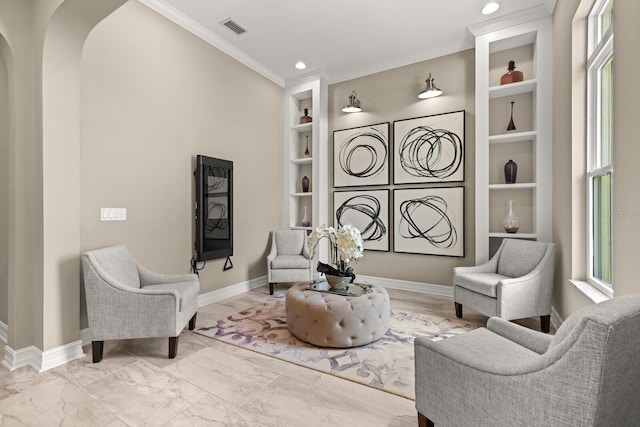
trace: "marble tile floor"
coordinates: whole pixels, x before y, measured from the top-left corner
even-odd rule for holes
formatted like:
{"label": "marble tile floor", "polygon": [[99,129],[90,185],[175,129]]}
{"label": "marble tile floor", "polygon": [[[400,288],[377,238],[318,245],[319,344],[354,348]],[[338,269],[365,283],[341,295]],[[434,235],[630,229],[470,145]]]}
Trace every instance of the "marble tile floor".
{"label": "marble tile floor", "polygon": [[[0,426],[158,426],[350,426],[357,425],[380,426],[416,426],[417,420],[413,401],[375,389],[226,344],[185,330],[180,337],[177,357],[172,360],[167,359],[168,338],[113,341],[105,342],[103,361],[97,364],[91,362],[91,346],[85,346],[85,357],[39,374],[28,366],[10,372],[0,366]],[[445,317],[454,317],[452,298],[389,289],[392,310],[421,310]],[[197,325],[204,326],[263,300],[269,295],[267,285],[234,297],[199,309]],[[486,317],[465,308],[465,319],[482,325],[486,324]],[[526,319],[523,324],[539,331],[538,319]],[[275,295],[283,296],[287,287],[279,285]],[[0,342],[0,357],[4,352],[4,345]]]}

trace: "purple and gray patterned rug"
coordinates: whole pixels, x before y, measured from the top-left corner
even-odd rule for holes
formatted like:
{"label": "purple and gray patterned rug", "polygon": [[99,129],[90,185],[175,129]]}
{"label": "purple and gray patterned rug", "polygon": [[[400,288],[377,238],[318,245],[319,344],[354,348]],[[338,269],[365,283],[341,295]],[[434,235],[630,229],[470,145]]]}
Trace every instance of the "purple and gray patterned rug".
{"label": "purple and gray patterned rug", "polygon": [[426,336],[435,341],[467,332],[478,326],[455,318],[447,319],[423,313],[412,313],[392,311],[389,331],[379,340],[364,346],[344,349],[334,349],[317,347],[302,341],[291,335],[287,329],[284,298],[269,298],[262,303],[217,321],[213,326],[198,328],[195,332],[218,340],[329,374],[373,387],[414,400],[414,354],[413,339],[418,336]]}

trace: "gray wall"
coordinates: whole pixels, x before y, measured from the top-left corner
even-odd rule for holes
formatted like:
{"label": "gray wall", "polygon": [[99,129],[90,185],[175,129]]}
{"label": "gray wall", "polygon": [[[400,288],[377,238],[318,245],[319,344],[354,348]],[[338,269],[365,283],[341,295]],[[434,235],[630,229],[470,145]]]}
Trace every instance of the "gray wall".
{"label": "gray wall", "polygon": [[[474,197],[475,173],[475,64],[474,49],[461,52],[335,84],[329,87],[329,163],[330,207],[329,218],[334,222],[333,203],[333,131],[371,124],[390,122],[390,131],[393,135],[393,121],[461,110],[466,110],[465,137],[465,184],[454,183],[465,187],[465,258],[408,254],[389,252],[365,251],[365,255],[354,267],[357,273],[378,277],[443,285],[451,285],[453,267],[460,265],[470,265],[474,263],[475,207]],[[424,89],[427,74],[431,72],[437,86],[444,91],[443,95],[435,99],[421,100],[416,96]],[[364,112],[348,114],[340,110],[347,102],[352,90],[356,90]],[[417,187],[413,185],[396,186],[389,185],[375,188],[387,189]],[[390,231],[393,227],[393,220],[390,220]],[[389,182],[394,182],[392,174]]]}
{"label": "gray wall", "polygon": [[[553,169],[554,179],[553,210],[553,234],[558,250],[554,305],[563,319],[591,302],[570,283],[570,279],[584,279],[586,272],[586,226],[584,222],[585,193],[584,180],[585,157],[584,148],[584,124],[580,119],[585,113],[578,107],[574,109],[572,102],[576,100],[576,107],[585,95],[580,83],[572,87],[572,83],[581,81],[584,77],[582,71],[584,53],[573,54],[572,45],[580,46],[583,29],[578,29],[574,39],[573,19],[578,9],[584,16],[588,11],[588,0],[582,6],[580,0],[567,0],[557,3],[553,21],[554,97],[553,101],[554,129]],[[640,199],[637,195],[640,184],[640,169],[637,165],[640,157],[640,147],[637,136],[637,103],[640,98],[640,82],[632,71],[640,67],[640,59],[637,54],[637,42],[640,38],[640,29],[637,24],[637,18],[640,14],[640,2],[619,1],[614,3],[614,124],[613,239],[614,261],[613,270],[614,292],[616,296],[640,292],[640,282],[637,278],[637,261],[640,250]]]}
{"label": "gray wall", "polygon": [[[194,167],[197,153],[234,161],[234,268],[223,273],[224,260],[209,261],[200,275],[203,293],[266,274],[265,256],[269,245],[269,232],[281,223],[282,214],[283,147],[282,121],[283,89],[137,2],[129,2],[101,22],[91,33],[84,47],[81,66],[81,249],[86,250],[123,242],[140,263],[159,272],[188,272],[193,248]],[[100,207],[127,207],[127,222],[100,222]]]}
{"label": "gray wall", "polygon": [[[10,195],[9,193],[10,185],[9,181],[10,173],[9,169],[10,165],[9,158],[10,154],[9,145],[9,95],[8,72],[6,62],[4,56],[3,49],[0,49],[0,322],[8,324],[8,274],[9,240],[9,201]],[[0,35],[0,43],[4,45],[6,42]]]}

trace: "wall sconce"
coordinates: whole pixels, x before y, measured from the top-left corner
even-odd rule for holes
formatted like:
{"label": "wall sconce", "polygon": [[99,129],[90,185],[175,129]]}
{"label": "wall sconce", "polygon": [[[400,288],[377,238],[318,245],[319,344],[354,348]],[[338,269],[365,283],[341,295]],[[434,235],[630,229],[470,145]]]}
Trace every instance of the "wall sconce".
{"label": "wall sconce", "polygon": [[347,105],[342,108],[342,112],[349,113],[359,112],[363,110],[360,107],[360,102],[357,98],[357,93],[353,90],[351,94],[349,97],[349,101],[348,105]]}
{"label": "wall sconce", "polygon": [[443,92],[433,84],[434,79],[429,72],[429,76],[426,80],[426,89],[417,96],[421,99],[427,99],[435,97],[440,96]]}

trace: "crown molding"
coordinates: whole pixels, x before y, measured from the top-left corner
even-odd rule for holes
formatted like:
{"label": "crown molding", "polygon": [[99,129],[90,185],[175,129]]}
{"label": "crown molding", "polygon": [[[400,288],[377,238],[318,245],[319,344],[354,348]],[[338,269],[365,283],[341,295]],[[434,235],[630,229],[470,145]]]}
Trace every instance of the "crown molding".
{"label": "crown molding", "polygon": [[547,0],[544,5],[540,5],[517,12],[506,15],[490,20],[485,21],[467,28],[469,32],[475,37],[525,23],[553,15],[549,8],[553,9],[555,6],[555,0]]}
{"label": "crown molding", "polygon": [[181,27],[245,65],[281,87],[284,87],[285,82],[283,77],[278,75],[257,61],[235,47],[222,38],[213,33],[192,19],[177,10],[162,0],[138,0],[143,4]]}

